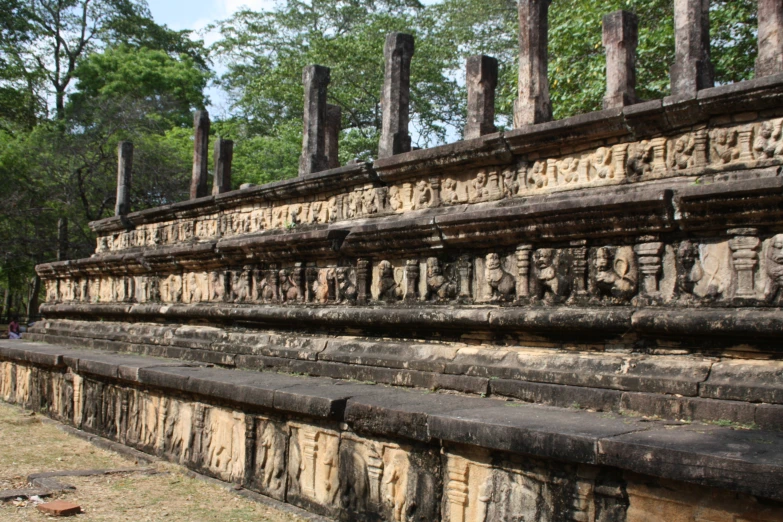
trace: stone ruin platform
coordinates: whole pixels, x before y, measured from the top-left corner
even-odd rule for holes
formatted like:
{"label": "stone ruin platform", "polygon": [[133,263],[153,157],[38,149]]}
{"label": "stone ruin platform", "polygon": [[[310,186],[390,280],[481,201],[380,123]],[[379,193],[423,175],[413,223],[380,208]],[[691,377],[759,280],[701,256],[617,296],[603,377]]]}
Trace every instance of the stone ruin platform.
{"label": "stone ruin platform", "polygon": [[393,32],[387,39],[380,159],[338,166],[335,108],[326,104],[329,69],[315,65],[305,68],[305,127],[299,178],[230,192],[230,142],[217,142],[213,196],[207,194],[208,115],[196,114],[192,200],[130,213],[133,145],[120,145],[116,216],[90,224],[98,237],[94,256],[37,266],[48,293],[43,318],[24,337],[42,344],[0,344],[2,396],[84,429],[307,509],[344,520],[435,521],[783,521],[783,356],[783,57],[783,3],[760,0],[757,79],[713,88],[702,0],[675,2],[677,52],[670,98],[640,102],[635,95],[635,16],[616,12],[603,20],[608,72],[605,110],[552,122],[545,58],[548,2],[520,1],[520,41],[520,88],[512,131],[496,132],[493,120],[497,62],[486,56],[468,60],[468,121],[465,141],[425,150],[411,149],[408,98],[414,38]]}

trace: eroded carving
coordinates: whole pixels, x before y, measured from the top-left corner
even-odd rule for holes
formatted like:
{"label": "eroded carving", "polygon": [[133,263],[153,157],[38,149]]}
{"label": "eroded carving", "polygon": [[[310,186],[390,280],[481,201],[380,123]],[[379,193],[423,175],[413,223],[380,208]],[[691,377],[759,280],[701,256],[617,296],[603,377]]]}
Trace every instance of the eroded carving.
{"label": "eroded carving", "polygon": [[602,298],[608,298],[616,302],[627,302],[636,294],[638,279],[638,272],[636,259],[632,247],[601,247],[596,250],[594,262],[595,270],[593,295]]}
{"label": "eroded carving", "polygon": [[427,258],[427,278],[426,276],[427,289],[426,300],[447,301],[453,299],[457,296],[457,284],[453,277],[447,277],[444,273],[443,268],[439,259],[435,257]]}
{"label": "eroded carving", "polygon": [[491,300],[500,301],[508,301],[515,299],[516,281],[513,275],[509,273],[503,268],[500,256],[496,253],[491,253],[486,256],[485,278],[488,286],[488,296]]}

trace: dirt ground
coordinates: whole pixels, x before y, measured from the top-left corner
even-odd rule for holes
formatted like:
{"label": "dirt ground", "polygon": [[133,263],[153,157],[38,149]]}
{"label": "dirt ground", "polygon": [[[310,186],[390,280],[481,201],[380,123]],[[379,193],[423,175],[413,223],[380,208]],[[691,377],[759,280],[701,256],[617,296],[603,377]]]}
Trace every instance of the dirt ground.
{"label": "dirt ground", "polygon": [[[44,501],[61,499],[80,504],[84,513],[69,520],[94,521],[132,521],[137,522],[170,521],[175,522],[222,521],[302,522],[306,519],[242,498],[213,484],[185,476],[183,468],[169,463],[140,464],[115,453],[100,449],[77,437],[63,433],[52,423],[43,423],[41,417],[0,402],[0,490],[27,488],[26,477],[30,473],[69,470],[143,468],[154,468],[158,473],[149,475],[136,473],[87,477],[63,477],[56,480],[76,487],[76,490],[45,499]],[[35,510],[35,501],[14,501],[0,503],[0,520],[11,522],[53,519]]]}

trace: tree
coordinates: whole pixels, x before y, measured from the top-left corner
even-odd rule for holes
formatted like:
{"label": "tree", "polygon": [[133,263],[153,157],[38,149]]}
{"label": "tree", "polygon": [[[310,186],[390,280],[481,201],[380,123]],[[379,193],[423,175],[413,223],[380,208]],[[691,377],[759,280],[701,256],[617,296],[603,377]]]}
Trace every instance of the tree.
{"label": "tree", "polygon": [[84,57],[110,44],[125,41],[170,52],[188,54],[204,68],[206,64],[198,44],[189,42],[188,32],[175,32],[152,22],[145,0],[0,0],[0,31],[3,37],[0,41],[0,60],[12,65],[17,77],[35,91],[38,98],[47,99],[49,94],[53,95],[56,120],[64,120],[66,99],[77,67]]}

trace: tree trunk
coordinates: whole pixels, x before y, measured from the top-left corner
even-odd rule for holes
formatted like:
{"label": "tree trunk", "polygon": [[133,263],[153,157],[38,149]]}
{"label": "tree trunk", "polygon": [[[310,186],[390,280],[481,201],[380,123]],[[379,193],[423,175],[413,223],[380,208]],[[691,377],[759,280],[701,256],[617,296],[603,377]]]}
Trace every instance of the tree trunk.
{"label": "tree trunk", "polygon": [[38,315],[38,298],[40,291],[41,282],[40,278],[37,274],[33,279],[32,288],[32,292],[30,296],[28,301],[27,312],[27,322],[29,323],[31,319]]}
{"label": "tree trunk", "polygon": [[2,312],[0,314],[0,320],[7,317],[9,313],[10,309],[11,301],[11,295],[10,291],[7,287],[5,290],[2,308]]}

